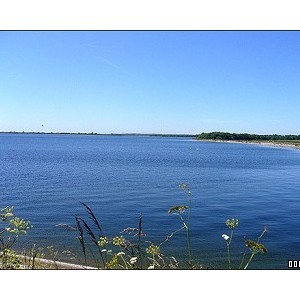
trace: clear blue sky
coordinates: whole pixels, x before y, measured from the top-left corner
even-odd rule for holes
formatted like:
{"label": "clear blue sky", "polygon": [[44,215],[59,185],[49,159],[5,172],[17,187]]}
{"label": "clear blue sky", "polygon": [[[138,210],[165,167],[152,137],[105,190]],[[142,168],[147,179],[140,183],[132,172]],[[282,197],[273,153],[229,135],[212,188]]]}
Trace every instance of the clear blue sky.
{"label": "clear blue sky", "polygon": [[1,31],[0,39],[0,131],[25,131],[123,133],[127,132],[150,133],[197,133],[213,131],[221,131],[259,133],[300,134],[300,32],[260,31],[253,32],[243,31],[153,31],[81,31],[56,31],[51,32],[41,31]]}

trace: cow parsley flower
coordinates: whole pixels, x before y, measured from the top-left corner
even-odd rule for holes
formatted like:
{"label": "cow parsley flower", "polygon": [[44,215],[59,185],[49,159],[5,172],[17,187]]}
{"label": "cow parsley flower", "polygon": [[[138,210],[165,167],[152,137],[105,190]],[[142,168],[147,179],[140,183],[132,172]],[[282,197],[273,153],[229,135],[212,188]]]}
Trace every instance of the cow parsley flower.
{"label": "cow parsley flower", "polygon": [[227,235],[225,233],[224,235],[223,233],[222,238],[226,241],[231,238]]}
{"label": "cow parsley flower", "polygon": [[132,257],[130,260],[131,265],[132,264],[135,264],[136,263],[138,258],[136,257]]}

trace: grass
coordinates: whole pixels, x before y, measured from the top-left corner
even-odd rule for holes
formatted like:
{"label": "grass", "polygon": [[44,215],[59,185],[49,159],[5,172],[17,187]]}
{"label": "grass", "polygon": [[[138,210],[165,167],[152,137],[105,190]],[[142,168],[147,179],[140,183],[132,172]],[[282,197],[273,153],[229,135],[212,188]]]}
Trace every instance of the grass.
{"label": "grass", "polygon": [[[62,251],[76,260],[74,265],[58,261],[59,253],[52,245],[45,248],[38,248],[34,245],[29,251],[24,251],[21,256],[12,249],[15,242],[31,228],[30,222],[16,217],[12,207],[7,207],[1,210],[0,241],[0,269],[77,269],[92,268],[88,265],[93,261],[92,266],[98,269],[117,269],[122,270],[151,269],[207,269],[205,262],[197,264],[198,258],[193,257],[191,234],[192,194],[189,187],[185,182],[179,185],[185,196],[182,204],[173,206],[166,213],[177,216],[181,225],[159,243],[155,243],[149,239],[143,228],[142,213],[137,221],[137,226],[133,228],[124,228],[119,235],[110,237],[103,231],[102,226],[91,208],[86,203],[82,203],[87,217],[75,216],[75,225],[57,224],[66,228],[71,228],[77,234],[78,244],[83,254],[84,262],[80,262],[79,258],[68,251]],[[231,256],[231,244],[239,223],[238,219],[229,219],[224,223],[230,231],[229,235],[224,233],[221,238],[225,240],[224,253],[228,260],[228,269],[247,269],[257,254],[266,254],[268,249],[260,242],[266,231],[266,227],[257,240],[245,240],[244,252],[239,261]],[[164,246],[181,231],[186,231],[186,256],[179,261],[172,255],[164,253]]]}

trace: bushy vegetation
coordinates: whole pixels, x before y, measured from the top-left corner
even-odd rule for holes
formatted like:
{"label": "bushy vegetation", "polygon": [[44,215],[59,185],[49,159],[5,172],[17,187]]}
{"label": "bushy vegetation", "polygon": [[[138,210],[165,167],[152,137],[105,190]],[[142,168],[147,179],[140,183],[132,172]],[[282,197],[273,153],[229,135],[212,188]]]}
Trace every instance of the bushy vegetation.
{"label": "bushy vegetation", "polygon": [[245,141],[293,141],[300,140],[300,135],[279,135],[275,134],[271,135],[262,135],[243,133],[236,133],[220,132],[216,132],[204,133],[204,132],[197,136],[197,139],[202,140],[214,140]]}
{"label": "bushy vegetation", "polygon": [[19,237],[26,234],[27,230],[31,228],[30,222],[15,216],[14,211],[14,207],[6,207],[0,210],[0,215],[2,226],[0,224],[0,268],[5,269],[17,269],[21,267],[21,258],[17,254],[12,248],[15,243]]}

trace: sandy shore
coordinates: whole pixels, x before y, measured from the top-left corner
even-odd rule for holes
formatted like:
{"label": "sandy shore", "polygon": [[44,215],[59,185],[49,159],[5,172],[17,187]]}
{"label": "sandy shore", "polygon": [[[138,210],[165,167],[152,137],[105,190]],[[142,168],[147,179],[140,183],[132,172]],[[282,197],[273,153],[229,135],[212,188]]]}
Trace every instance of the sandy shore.
{"label": "sandy shore", "polygon": [[[42,268],[37,268],[40,269],[47,269],[66,270],[96,270],[98,269],[90,266],[86,266],[78,264],[69,263],[51,260],[49,259],[39,258],[35,258],[35,264],[43,265],[42,266]],[[25,267],[32,264],[32,257],[30,257],[22,255],[17,255],[22,259],[24,268],[25,269],[29,268]]]}
{"label": "sandy shore", "polygon": [[300,149],[300,142],[299,144],[295,144],[292,142],[287,143],[262,141],[241,141],[223,140],[196,140],[194,141],[201,142],[210,142],[223,143],[227,143],[246,144],[250,144],[266,146],[271,147],[280,147],[289,148]]}

